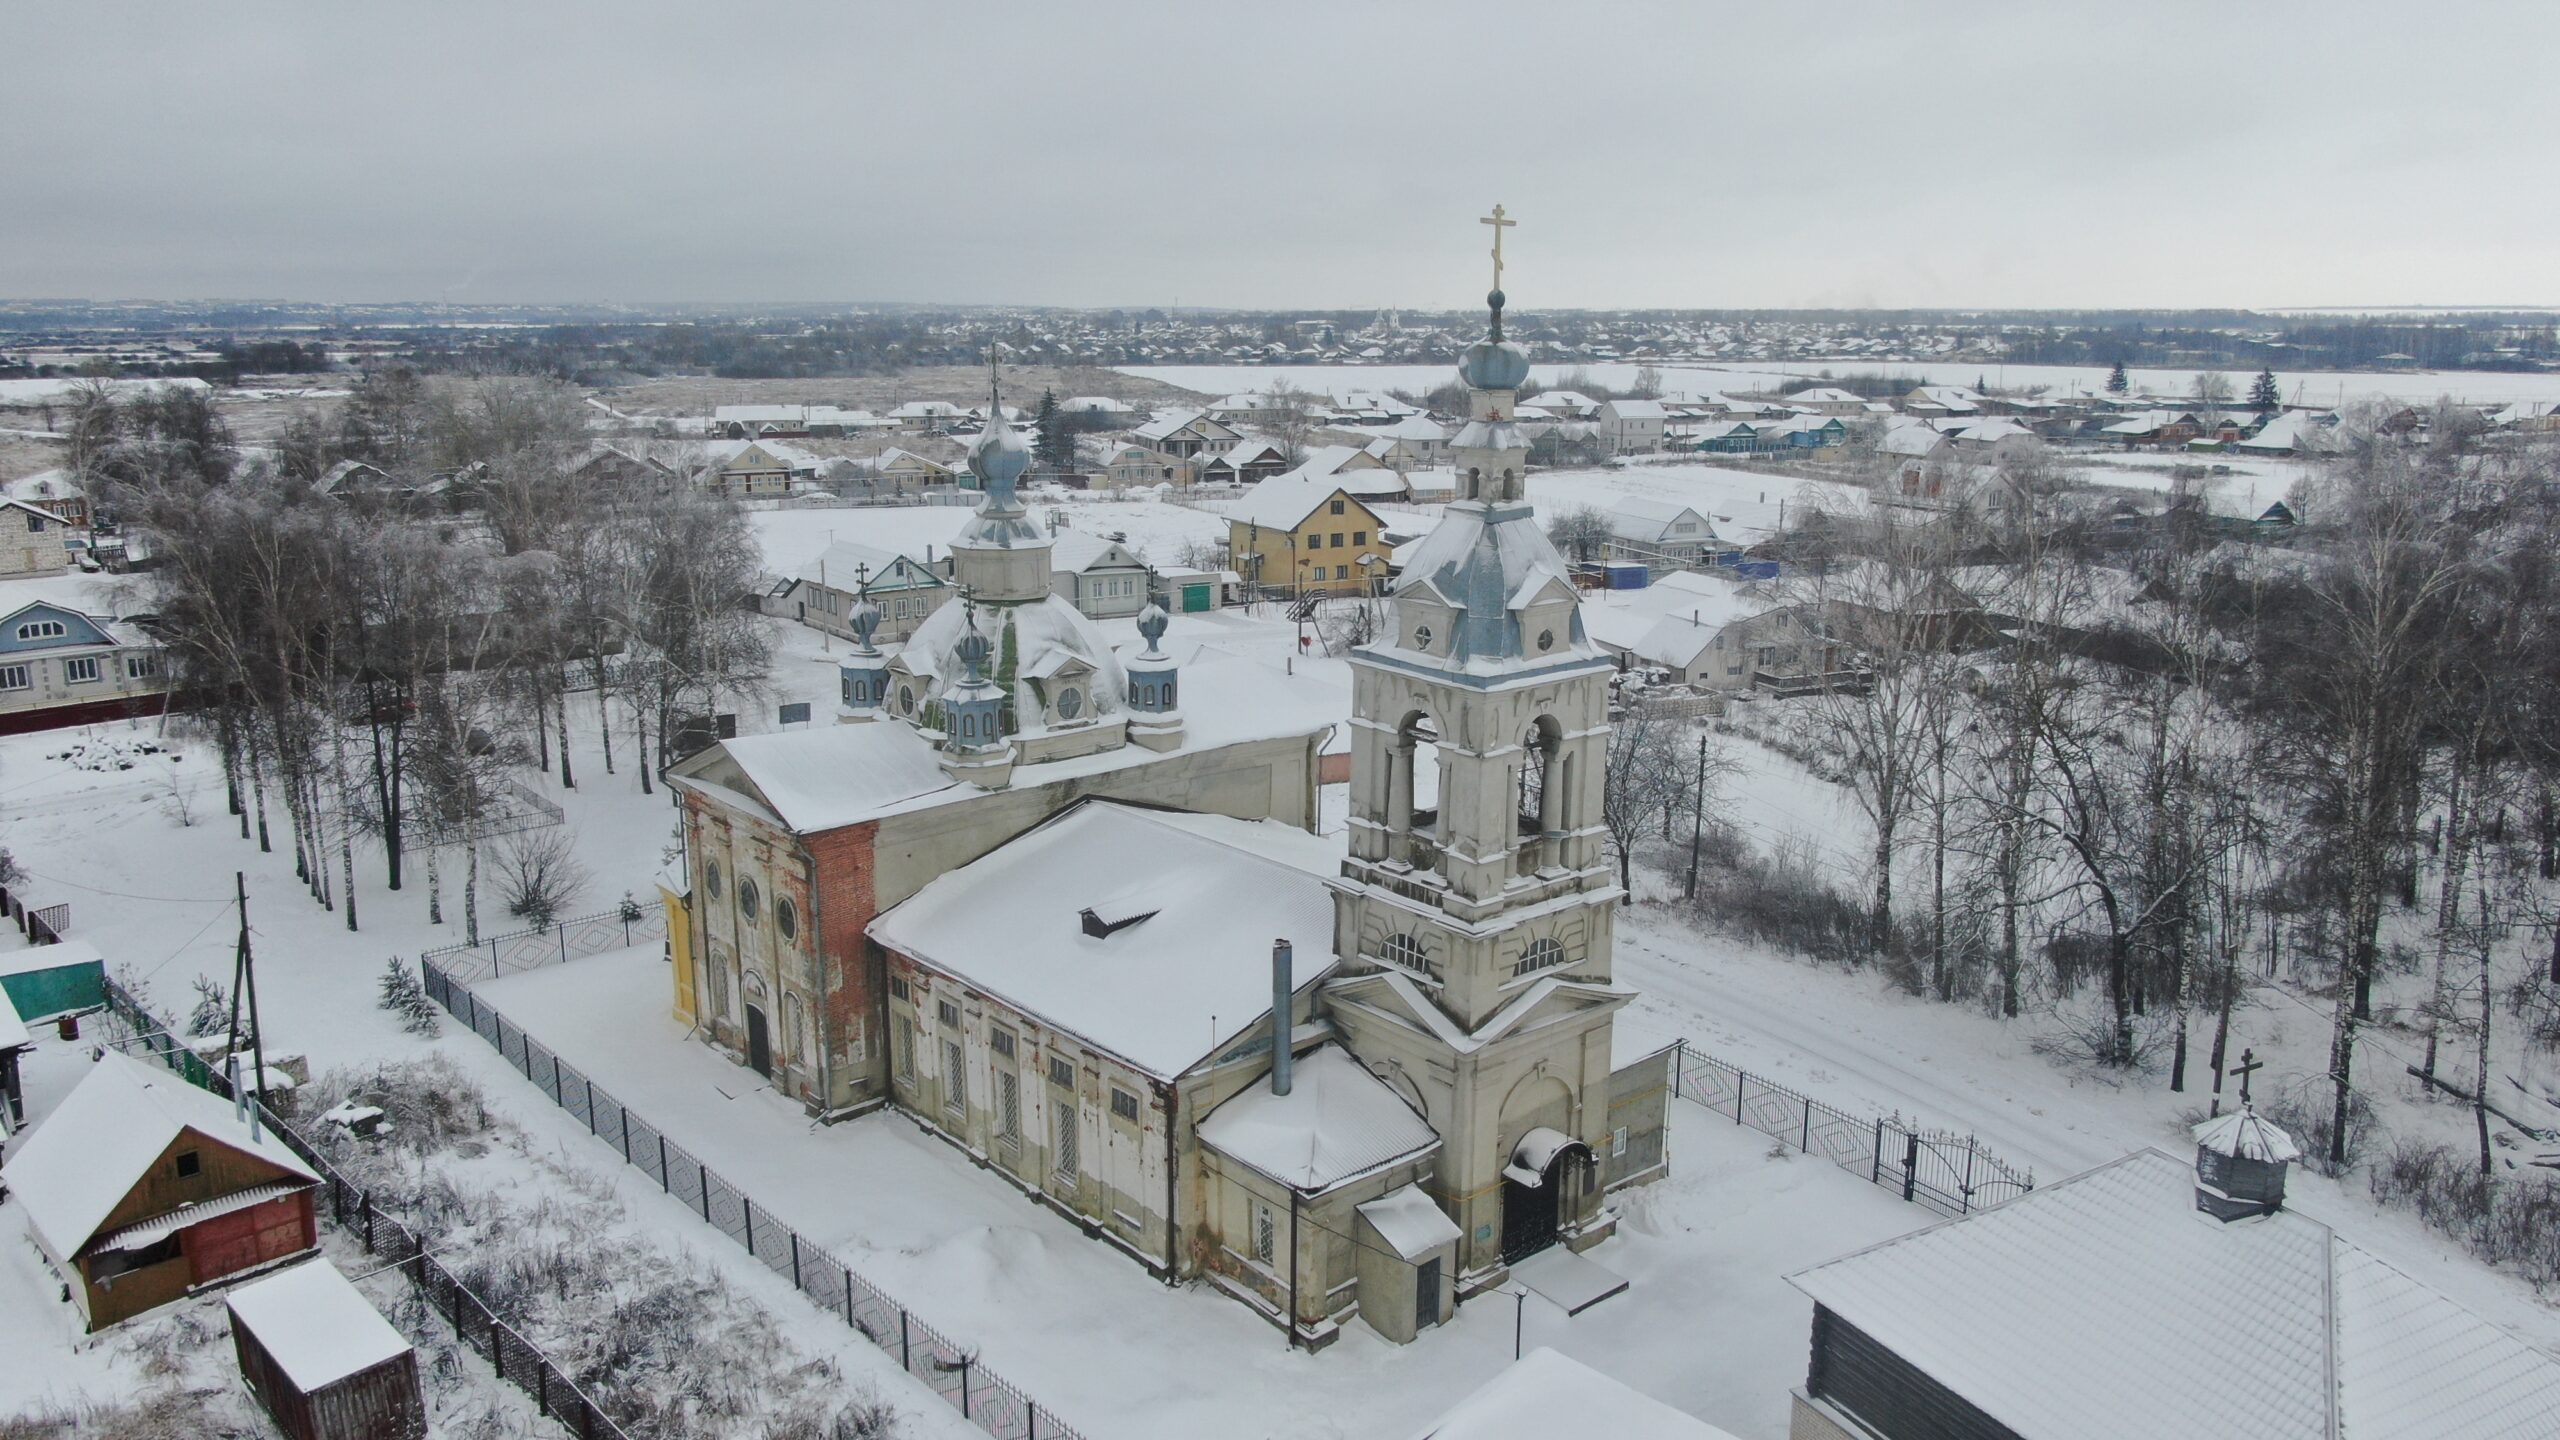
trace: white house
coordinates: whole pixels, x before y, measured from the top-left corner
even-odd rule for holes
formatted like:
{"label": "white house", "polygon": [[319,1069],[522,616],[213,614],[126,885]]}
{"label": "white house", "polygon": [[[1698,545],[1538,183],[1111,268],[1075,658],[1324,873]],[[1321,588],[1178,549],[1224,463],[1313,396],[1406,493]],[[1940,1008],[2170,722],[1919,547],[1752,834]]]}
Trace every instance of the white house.
{"label": "white house", "polygon": [[0,734],[92,723],[154,712],[163,704],[169,681],[164,653],[158,642],[130,623],[90,615],[65,603],[38,598],[0,617]]}
{"label": "white house", "polygon": [[1104,619],[1134,616],[1147,604],[1147,563],[1118,536],[1100,536],[1072,529],[1061,529],[1051,537],[1052,589],[1090,618]]}
{"label": "white house", "polygon": [[1599,407],[1598,421],[1613,453],[1621,454],[1657,452],[1663,447],[1667,413],[1661,401],[1646,399],[1614,399]]}

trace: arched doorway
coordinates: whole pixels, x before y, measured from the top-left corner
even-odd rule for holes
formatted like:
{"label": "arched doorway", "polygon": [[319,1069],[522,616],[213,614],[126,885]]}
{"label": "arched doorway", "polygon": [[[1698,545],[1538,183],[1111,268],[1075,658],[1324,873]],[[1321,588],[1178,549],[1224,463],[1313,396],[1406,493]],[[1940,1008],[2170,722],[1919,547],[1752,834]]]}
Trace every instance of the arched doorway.
{"label": "arched doorway", "polygon": [[1507,1265],[1552,1246],[1557,1239],[1566,1204],[1565,1187],[1581,1178],[1595,1160],[1587,1144],[1553,1129],[1540,1126],[1522,1137],[1503,1173],[1502,1261]]}
{"label": "arched doorway", "polygon": [[751,1069],[770,1079],[772,1070],[771,1043],[766,1015],[760,1007],[751,1003],[745,1006],[747,1042],[747,1060]]}

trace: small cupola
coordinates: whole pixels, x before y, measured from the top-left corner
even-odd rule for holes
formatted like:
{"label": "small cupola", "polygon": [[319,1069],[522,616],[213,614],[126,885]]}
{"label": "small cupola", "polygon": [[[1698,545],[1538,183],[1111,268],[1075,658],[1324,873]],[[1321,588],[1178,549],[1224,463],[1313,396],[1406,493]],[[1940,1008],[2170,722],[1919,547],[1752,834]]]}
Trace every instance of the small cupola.
{"label": "small cupola", "polygon": [[855,652],[839,665],[841,716],[845,721],[874,719],[886,699],[889,680],[888,656],[877,647],[874,638],[882,617],[879,607],[866,597],[857,599],[846,615],[858,643]]}
{"label": "small cupola", "polygon": [[2246,1103],[2239,1111],[2200,1123],[2192,1132],[2197,1144],[2196,1169],[2196,1203],[2199,1210],[2225,1222],[2273,1212],[2282,1207],[2287,1165],[2301,1154],[2290,1134],[2256,1114]]}
{"label": "small cupola", "polygon": [[1131,713],[1129,735],[1134,744],[1161,751],[1177,748],[1181,742],[1184,722],[1180,707],[1180,679],[1178,662],[1160,648],[1171,619],[1151,576],[1149,601],[1137,617],[1137,627],[1145,642],[1145,652],[1122,662],[1127,681],[1127,707]]}

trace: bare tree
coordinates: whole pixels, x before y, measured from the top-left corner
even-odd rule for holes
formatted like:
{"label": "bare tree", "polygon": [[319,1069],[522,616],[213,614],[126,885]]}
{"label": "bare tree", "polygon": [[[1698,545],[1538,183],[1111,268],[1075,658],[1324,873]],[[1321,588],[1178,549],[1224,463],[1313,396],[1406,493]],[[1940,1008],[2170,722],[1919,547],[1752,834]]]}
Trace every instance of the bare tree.
{"label": "bare tree", "polygon": [[1590,563],[1597,555],[1605,553],[1614,535],[1609,512],[1597,505],[1583,504],[1564,510],[1551,519],[1547,527],[1549,539],[1577,563]]}

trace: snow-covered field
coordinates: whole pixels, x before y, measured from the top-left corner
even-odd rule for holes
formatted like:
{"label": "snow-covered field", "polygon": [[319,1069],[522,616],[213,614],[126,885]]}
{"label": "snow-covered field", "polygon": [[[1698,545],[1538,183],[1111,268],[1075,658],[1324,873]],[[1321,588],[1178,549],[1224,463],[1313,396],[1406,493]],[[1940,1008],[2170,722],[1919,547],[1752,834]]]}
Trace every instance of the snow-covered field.
{"label": "snow-covered field", "polygon": [[[1982,362],[1899,362],[1863,357],[1837,359],[1656,365],[1665,393],[1680,396],[1775,389],[1783,383],[1852,374],[1890,374],[1932,384],[1974,385],[1979,381],[2003,391],[2039,389],[2052,396],[2099,395],[2108,377],[2108,367],[2010,365]],[[2560,373],[2450,372],[2277,371],[2280,388],[2289,404],[2331,406],[2366,395],[2421,404],[2446,396],[2480,405],[2560,400]],[[1356,391],[1422,393],[1451,381],[1454,369],[1448,364],[1360,366],[1121,366],[1122,373],[1182,387],[1209,397],[1270,389],[1275,384],[1336,396]],[[1643,365],[1637,362],[1535,365],[1530,376],[1539,385],[1555,388],[1576,371],[1611,389],[1632,388]],[[2127,375],[2135,391],[2168,396],[2191,395],[2195,370],[2134,368]]]}

